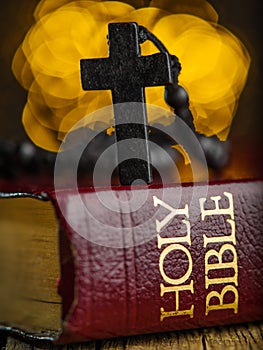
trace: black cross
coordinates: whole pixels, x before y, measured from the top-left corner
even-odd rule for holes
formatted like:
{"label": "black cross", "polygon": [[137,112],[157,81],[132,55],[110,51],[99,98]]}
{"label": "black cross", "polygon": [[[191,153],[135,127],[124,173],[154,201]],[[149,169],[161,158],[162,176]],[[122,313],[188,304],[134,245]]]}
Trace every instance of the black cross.
{"label": "black cross", "polygon": [[[110,23],[108,29],[109,33],[108,37],[109,43],[109,57],[98,59],[81,59],[81,72],[82,86],[84,90],[111,90],[114,107],[115,132],[118,152],[118,160],[123,160],[126,154],[130,158],[124,161],[118,161],[119,175],[121,184],[126,185],[130,185],[135,179],[141,179],[148,183],[152,183],[152,173],[148,140],[148,134],[147,117],[145,105],[145,95],[144,88],[148,86],[157,86],[166,85],[172,82],[169,54],[164,53],[160,53],[148,56],[141,56],[139,41],[139,28],[137,23]],[[130,139],[128,143],[125,147],[121,147],[120,141]],[[124,103],[129,102],[141,102],[136,104],[128,104],[129,108]],[[141,138],[140,142],[135,138]]]}

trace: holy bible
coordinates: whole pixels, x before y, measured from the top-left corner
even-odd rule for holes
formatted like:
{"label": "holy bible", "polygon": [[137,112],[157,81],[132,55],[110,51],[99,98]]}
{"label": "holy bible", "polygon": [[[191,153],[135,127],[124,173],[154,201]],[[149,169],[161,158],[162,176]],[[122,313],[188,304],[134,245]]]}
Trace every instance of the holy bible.
{"label": "holy bible", "polygon": [[[0,203],[0,250],[0,320],[2,327],[35,338],[54,340],[59,343],[64,343],[131,335],[236,323],[261,320],[263,316],[262,300],[263,296],[263,249],[263,219],[261,214],[263,209],[263,181],[254,179],[214,182],[208,183],[140,186],[133,189],[134,202],[141,204],[139,209],[128,212],[126,202],[130,199],[131,191],[128,187],[117,186],[110,189],[102,188],[97,191],[90,187],[80,189],[78,194],[71,190],[47,191],[49,201],[43,193],[2,192]],[[108,207],[113,195],[124,205],[114,210]]]}

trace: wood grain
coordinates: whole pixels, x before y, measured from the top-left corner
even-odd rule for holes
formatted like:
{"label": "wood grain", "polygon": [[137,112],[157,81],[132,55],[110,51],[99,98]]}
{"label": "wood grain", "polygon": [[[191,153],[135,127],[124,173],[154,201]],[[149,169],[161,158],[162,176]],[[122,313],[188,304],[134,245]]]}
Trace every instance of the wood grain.
{"label": "wood grain", "polygon": [[209,328],[187,331],[173,332],[122,338],[99,341],[80,344],[74,344],[61,346],[57,346],[50,344],[40,344],[36,345],[22,341],[11,336],[7,337],[7,342],[5,350],[147,350],[220,350],[224,349],[229,350],[259,350],[263,349],[263,321],[257,323],[247,324],[225,327]]}

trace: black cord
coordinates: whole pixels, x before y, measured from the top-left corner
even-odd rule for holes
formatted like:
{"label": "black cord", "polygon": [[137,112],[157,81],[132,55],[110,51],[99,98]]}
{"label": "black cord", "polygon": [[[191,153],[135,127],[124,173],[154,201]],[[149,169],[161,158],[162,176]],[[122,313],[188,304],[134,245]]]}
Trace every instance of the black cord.
{"label": "black cord", "polygon": [[139,40],[141,44],[147,40],[148,40],[152,41],[155,46],[157,47],[160,52],[164,52],[169,54],[170,55],[167,49],[161,41],[152,33],[146,28],[143,26],[139,26]]}
{"label": "black cord", "polygon": [[163,43],[152,33],[146,28],[143,26],[139,26],[139,40],[140,44],[144,43],[147,40],[151,41],[156,47],[159,51],[163,53],[167,53],[170,59],[172,71],[173,73],[173,78],[174,84],[178,84],[178,76],[181,70],[181,65],[177,56],[173,55],[171,55]]}
{"label": "black cord", "polygon": [[144,43],[146,40],[150,40],[160,52],[168,54],[170,59],[173,84],[168,84],[165,88],[164,98],[167,104],[174,109],[174,113],[184,121],[192,130],[196,135],[203,149],[209,166],[216,169],[219,169],[223,167],[227,164],[229,157],[229,144],[220,141],[216,136],[208,137],[205,136],[196,132],[193,120],[193,116],[189,107],[189,98],[185,89],[178,84],[178,76],[181,70],[181,65],[178,58],[174,55],[171,55],[165,46],[156,36],[143,26],[139,26],[139,40],[140,44]]}

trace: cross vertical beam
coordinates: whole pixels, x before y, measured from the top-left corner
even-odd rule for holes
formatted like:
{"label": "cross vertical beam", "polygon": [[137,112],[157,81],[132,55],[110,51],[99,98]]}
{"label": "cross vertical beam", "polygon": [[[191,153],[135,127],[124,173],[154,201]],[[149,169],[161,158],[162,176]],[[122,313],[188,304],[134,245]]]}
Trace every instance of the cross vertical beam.
{"label": "cross vertical beam", "polygon": [[[152,176],[150,154],[148,140],[148,126],[145,102],[145,93],[144,88],[147,86],[156,86],[167,85],[172,82],[169,54],[164,53],[160,53],[148,56],[141,56],[139,41],[139,28],[137,23],[111,23],[109,26],[109,57],[98,59],[82,59],[80,63],[81,65],[81,72],[82,86],[84,90],[111,90],[114,109],[114,118],[118,156],[118,163],[120,182],[124,185],[129,185],[137,179],[141,179],[147,183],[152,183]],[[129,140],[124,148],[120,141]],[[144,142],[137,142],[136,138],[142,139]],[[130,102],[138,102],[133,104]]]}

